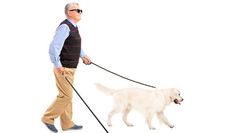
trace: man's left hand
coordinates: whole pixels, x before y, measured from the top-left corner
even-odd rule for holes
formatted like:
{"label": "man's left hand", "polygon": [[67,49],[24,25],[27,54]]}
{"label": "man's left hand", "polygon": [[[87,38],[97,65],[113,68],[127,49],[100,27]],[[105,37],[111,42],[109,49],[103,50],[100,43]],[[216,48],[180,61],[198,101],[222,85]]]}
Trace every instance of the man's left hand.
{"label": "man's left hand", "polygon": [[83,63],[87,65],[90,65],[91,63],[91,62],[90,58],[86,55],[82,57]]}

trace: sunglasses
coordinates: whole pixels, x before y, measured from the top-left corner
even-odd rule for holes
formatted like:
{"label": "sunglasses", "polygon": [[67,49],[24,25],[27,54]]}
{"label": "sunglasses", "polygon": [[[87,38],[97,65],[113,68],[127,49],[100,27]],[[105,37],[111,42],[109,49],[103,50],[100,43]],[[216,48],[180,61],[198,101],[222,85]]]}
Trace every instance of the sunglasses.
{"label": "sunglasses", "polygon": [[80,14],[83,12],[81,9],[72,9],[68,11],[75,11]]}

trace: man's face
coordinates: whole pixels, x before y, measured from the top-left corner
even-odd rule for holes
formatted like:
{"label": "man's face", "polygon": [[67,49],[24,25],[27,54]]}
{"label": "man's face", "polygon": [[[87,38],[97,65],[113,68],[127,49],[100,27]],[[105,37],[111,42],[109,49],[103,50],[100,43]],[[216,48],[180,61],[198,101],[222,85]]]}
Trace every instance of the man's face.
{"label": "man's face", "polygon": [[69,19],[71,19],[76,22],[80,21],[81,17],[82,10],[80,13],[80,10],[79,6],[75,5],[73,6],[71,6],[68,11],[68,15]]}

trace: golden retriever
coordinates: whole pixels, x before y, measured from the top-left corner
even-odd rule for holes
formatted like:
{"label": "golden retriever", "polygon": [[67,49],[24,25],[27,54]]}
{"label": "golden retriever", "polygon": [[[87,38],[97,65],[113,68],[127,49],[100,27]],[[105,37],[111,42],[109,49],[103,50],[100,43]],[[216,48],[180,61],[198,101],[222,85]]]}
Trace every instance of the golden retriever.
{"label": "golden retriever", "polygon": [[109,114],[108,116],[108,120],[107,122],[108,126],[112,126],[111,119],[114,114],[121,112],[123,115],[123,119],[124,123],[128,126],[134,126],[127,120],[127,116],[131,109],[134,109],[142,113],[144,116],[149,129],[156,129],[151,124],[152,119],[154,114],[156,114],[159,119],[159,121],[164,123],[171,128],[175,127],[174,126],[174,125],[170,123],[166,117],[163,112],[166,106],[173,102],[176,104],[180,104],[183,100],[184,99],[180,96],[180,92],[176,89],[175,88],[163,89],[147,90],[134,88],[130,88],[115,90],[117,89],[111,89],[99,83],[95,83],[96,88],[106,94],[113,96],[114,100],[114,104],[113,108]]}

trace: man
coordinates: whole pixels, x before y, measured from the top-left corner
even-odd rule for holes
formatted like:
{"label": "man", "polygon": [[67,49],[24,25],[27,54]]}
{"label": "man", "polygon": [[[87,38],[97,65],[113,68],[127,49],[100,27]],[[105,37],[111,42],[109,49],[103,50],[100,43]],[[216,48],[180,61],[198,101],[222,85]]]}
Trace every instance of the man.
{"label": "man", "polygon": [[83,51],[81,48],[81,39],[76,23],[80,21],[82,11],[79,7],[79,3],[68,3],[65,7],[65,14],[67,18],[60,24],[56,30],[56,32],[52,42],[50,43],[49,53],[51,61],[54,65],[54,72],[56,83],[59,93],[56,99],[52,104],[46,111],[42,118],[42,122],[46,125],[47,128],[53,132],[59,132],[54,125],[54,119],[60,116],[60,121],[62,130],[77,130],[82,128],[82,126],[74,124],[72,120],[72,94],[73,90],[66,80],[65,80],[64,76],[67,77],[70,82],[73,83],[74,75],[76,69],[80,58],[82,59],[84,64],[88,65],[91,64],[91,61],[87,55]]}

